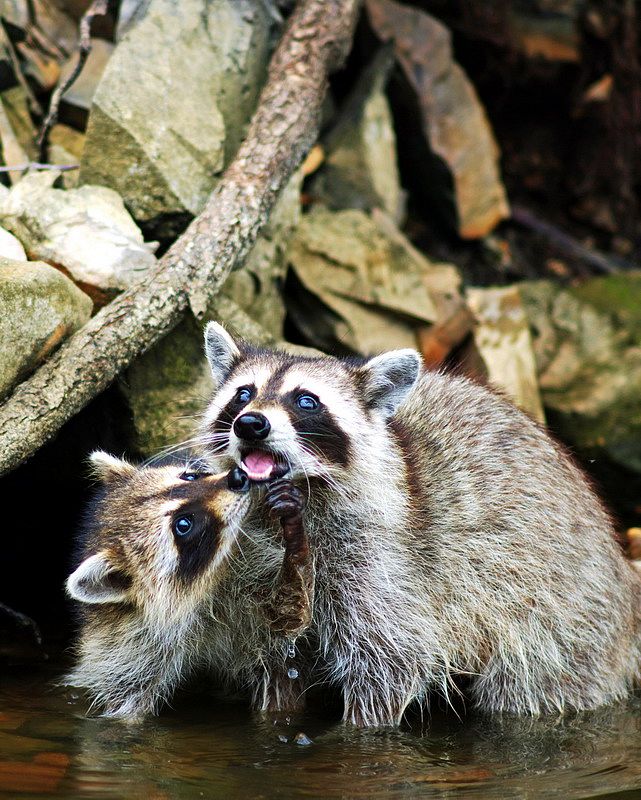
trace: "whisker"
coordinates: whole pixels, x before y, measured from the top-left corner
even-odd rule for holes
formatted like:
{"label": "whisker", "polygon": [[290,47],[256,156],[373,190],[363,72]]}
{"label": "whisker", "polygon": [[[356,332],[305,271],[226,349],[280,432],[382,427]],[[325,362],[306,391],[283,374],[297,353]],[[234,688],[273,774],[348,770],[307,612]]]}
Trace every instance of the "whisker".
{"label": "whisker", "polygon": [[152,465],[163,458],[167,457],[182,449],[188,449],[195,445],[201,444],[200,439],[194,437],[172,445],[167,446],[154,455],[142,462],[141,466],[145,467]]}

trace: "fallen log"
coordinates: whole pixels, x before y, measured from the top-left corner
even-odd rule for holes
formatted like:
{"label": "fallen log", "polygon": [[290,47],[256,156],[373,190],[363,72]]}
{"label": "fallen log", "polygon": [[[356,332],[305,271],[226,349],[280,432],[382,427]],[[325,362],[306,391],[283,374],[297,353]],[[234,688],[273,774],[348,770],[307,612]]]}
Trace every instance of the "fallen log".
{"label": "fallen log", "polygon": [[19,465],[56,434],[62,425],[112,382],[121,371],[178,323],[188,306],[200,317],[231,271],[243,264],[283,187],[318,137],[322,104],[329,74],[341,65],[349,50],[359,5],[358,0],[301,0],[295,9],[270,64],[268,76],[246,138],[203,210],[154,268],[137,285],[107,305],[0,406],[0,475]]}

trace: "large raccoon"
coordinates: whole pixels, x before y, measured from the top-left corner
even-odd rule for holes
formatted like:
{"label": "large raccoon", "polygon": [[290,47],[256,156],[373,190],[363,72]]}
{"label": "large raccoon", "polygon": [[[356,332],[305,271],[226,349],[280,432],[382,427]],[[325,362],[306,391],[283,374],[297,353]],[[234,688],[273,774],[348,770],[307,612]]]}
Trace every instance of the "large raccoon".
{"label": "large raccoon", "polygon": [[[87,688],[96,706],[107,716],[138,717],[155,712],[176,686],[196,667],[209,667],[207,642],[214,636],[217,623],[211,612],[211,601],[226,572],[233,571],[240,527],[250,505],[250,483],[244,471],[235,468],[227,475],[213,475],[189,468],[173,466],[139,468],[99,451],[91,457],[95,473],[105,484],[89,515],[81,563],[66,582],[69,595],[82,604],[83,616],[79,645],[79,662],[65,683]],[[264,625],[278,635],[296,635],[310,622],[313,578],[306,539],[301,524],[302,495],[284,481],[272,486],[266,501],[271,514],[281,521],[286,557],[280,549],[280,573],[272,594],[258,584],[249,590],[262,615]]]}
{"label": "large raccoon", "polygon": [[[591,708],[625,697],[641,674],[641,579],[619,550],[610,519],[581,471],[543,429],[503,398],[466,379],[422,370],[419,354],[411,350],[392,351],[367,360],[303,357],[253,347],[235,339],[213,322],[206,329],[206,352],[217,388],[202,423],[210,460],[218,469],[241,465],[253,481],[268,481],[287,473],[309,497],[304,517],[316,570],[313,624],[299,642],[299,659],[305,663],[303,690],[310,681],[331,683],[342,691],[345,721],[361,726],[398,724],[413,700],[425,705],[432,691],[448,696],[464,682],[470,702],[483,711],[525,714]],[[217,596],[215,615],[234,622],[218,644],[219,666],[234,678],[253,682],[256,706],[265,709],[300,703],[301,695],[284,692],[278,675],[279,653],[274,658],[246,594],[256,571],[265,570],[272,525],[257,505],[244,525],[252,542],[242,568]]]}

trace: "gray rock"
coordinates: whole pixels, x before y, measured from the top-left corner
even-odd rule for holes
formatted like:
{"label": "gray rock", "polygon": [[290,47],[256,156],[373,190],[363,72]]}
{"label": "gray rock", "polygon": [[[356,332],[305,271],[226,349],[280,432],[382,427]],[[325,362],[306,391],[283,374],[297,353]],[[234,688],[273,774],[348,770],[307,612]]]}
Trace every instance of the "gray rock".
{"label": "gray rock", "polygon": [[32,371],[66,338],[87,322],[92,313],[92,300],[58,270],[41,262],[23,262],[0,258],[0,362],[0,397],[4,396],[21,380]]}
{"label": "gray rock", "polygon": [[59,173],[55,171],[27,174],[0,202],[0,222],[20,239],[31,257],[64,266],[75,280],[107,290],[119,290],[128,288],[149,268],[156,263],[152,245],[145,244],[142,234],[125,208],[122,199],[112,189],[88,185],[66,191],[52,188]]}
{"label": "gray rock", "polygon": [[629,272],[603,278],[594,278],[577,287],[565,289],[546,281],[520,284],[520,290],[533,334],[533,344],[543,401],[555,431],[583,455],[603,454],[617,464],[641,474],[641,272]]}
{"label": "gray rock", "polygon": [[384,90],[393,60],[391,51],[381,53],[364,73],[336,124],[324,141],[327,154],[324,164],[310,185],[310,191],[330,208],[337,210],[351,208],[370,210],[376,207],[384,209],[398,225],[403,220],[405,195],[401,187],[396,155],[396,140],[391,112]]}
{"label": "gray rock", "polygon": [[[49,160],[51,164],[64,166],[79,165],[84,147],[85,135],[64,124],[55,124],[50,131],[48,148]],[[60,178],[64,189],[74,188],[78,185],[79,169],[64,170]]]}
{"label": "gray rock", "polygon": [[10,259],[16,261],[27,261],[26,254],[22,245],[16,237],[3,228],[0,228],[0,257]]}
{"label": "gray rock", "polygon": [[524,311],[518,287],[509,287],[469,288],[466,293],[466,300],[477,321],[473,331],[474,342],[486,367],[490,384],[502,391],[517,405],[543,424],[545,420],[538,384],[538,379],[528,320]]}
{"label": "gray rock", "polygon": [[438,295],[458,293],[458,275],[450,266],[435,265],[413,248],[389,218],[380,213],[369,216],[361,210],[330,211],[322,206],[315,206],[302,220],[290,246],[289,259],[298,282],[287,296],[289,314],[310,343],[327,350],[368,354],[395,348],[416,347],[416,329],[439,319]]}
{"label": "gray rock", "polygon": [[138,220],[150,220],[162,214],[188,212],[198,214],[241,140],[265,76],[269,54],[272,19],[261,0],[152,0],[143,18],[135,24],[118,44],[94,96],[80,174],[80,183],[95,183],[116,189]]}
{"label": "gray rock", "polygon": [[122,0],[119,7],[118,20],[114,39],[118,42],[136,25],[143,19],[148,9],[151,0]]}
{"label": "gray rock", "polygon": [[19,166],[23,169],[8,172],[11,184],[15,184],[22,178],[26,164],[37,157],[37,150],[35,146],[35,130],[30,115],[27,97],[22,87],[18,86],[0,93],[0,139],[2,147],[2,162],[8,166]]}

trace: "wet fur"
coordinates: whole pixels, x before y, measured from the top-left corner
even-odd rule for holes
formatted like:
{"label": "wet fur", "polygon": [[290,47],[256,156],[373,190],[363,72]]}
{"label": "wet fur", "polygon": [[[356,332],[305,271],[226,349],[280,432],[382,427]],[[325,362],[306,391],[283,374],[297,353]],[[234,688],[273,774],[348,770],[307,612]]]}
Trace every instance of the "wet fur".
{"label": "wet fur", "polygon": [[[621,554],[609,518],[580,470],[540,427],[506,401],[468,380],[427,372],[384,405],[385,383],[362,362],[299,358],[244,346],[212,326],[208,331],[207,351],[218,388],[205,417],[203,436],[209,439],[210,462],[226,469],[239,459],[238,443],[216,421],[238,385],[254,382],[258,394],[248,407],[265,413],[272,423],[274,448],[288,453],[298,485],[310,495],[304,519],[316,565],[313,625],[297,642],[301,679],[294,687],[284,679],[287,642],[264,631],[249,587],[262,584],[268,592],[279,569],[274,524],[257,506],[245,524],[241,555],[214,601],[214,614],[221,624],[210,644],[209,658],[230,682],[250,688],[256,709],[287,709],[302,704],[305,688],[319,681],[337,685],[343,693],[345,721],[361,726],[398,724],[411,702],[426,704],[432,691],[449,697],[465,677],[470,701],[481,711],[530,714],[592,708],[624,698],[641,676],[641,579]],[[320,395],[349,441],[349,461],[338,463],[295,430],[283,399],[297,384]]]}

